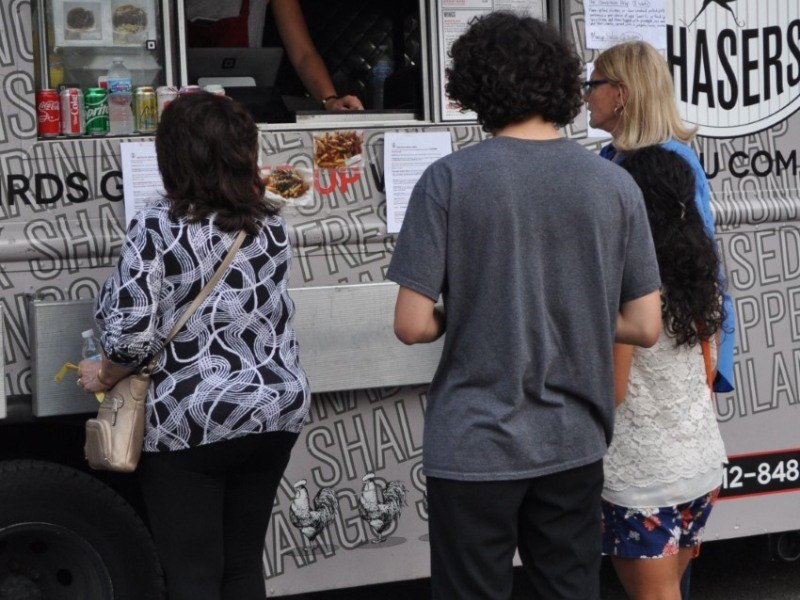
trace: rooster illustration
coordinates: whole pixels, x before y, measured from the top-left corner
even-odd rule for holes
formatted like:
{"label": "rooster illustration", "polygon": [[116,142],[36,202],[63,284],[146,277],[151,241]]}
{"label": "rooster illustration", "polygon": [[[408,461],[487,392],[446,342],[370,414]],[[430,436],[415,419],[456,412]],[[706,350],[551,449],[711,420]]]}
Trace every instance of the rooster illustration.
{"label": "rooster illustration", "polygon": [[294,483],[295,495],[290,504],[290,523],[301,530],[304,540],[304,549],[305,553],[311,553],[310,543],[314,541],[317,537],[334,519],[339,507],[338,499],[334,490],[328,487],[321,488],[315,496],[312,509],[306,484],[306,480],[302,479]]}
{"label": "rooster illustration", "polygon": [[383,543],[386,539],[383,534],[401,515],[402,507],[406,505],[406,489],[402,481],[396,480],[390,481],[384,486],[374,481],[375,475],[370,472],[361,479],[364,483],[362,490],[358,498],[358,509],[360,517],[365,520],[378,537],[371,543]]}

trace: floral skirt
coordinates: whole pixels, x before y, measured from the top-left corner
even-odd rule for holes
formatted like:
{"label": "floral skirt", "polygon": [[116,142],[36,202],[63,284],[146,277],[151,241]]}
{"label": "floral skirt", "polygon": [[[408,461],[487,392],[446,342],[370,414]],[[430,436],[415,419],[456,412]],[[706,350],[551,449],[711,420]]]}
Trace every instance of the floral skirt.
{"label": "floral skirt", "polygon": [[613,504],[604,500],[602,506],[603,554],[631,559],[660,558],[676,555],[680,548],[694,548],[698,551],[706,523],[720,488],[716,489],[694,500],[674,506],[639,508],[633,508]]}

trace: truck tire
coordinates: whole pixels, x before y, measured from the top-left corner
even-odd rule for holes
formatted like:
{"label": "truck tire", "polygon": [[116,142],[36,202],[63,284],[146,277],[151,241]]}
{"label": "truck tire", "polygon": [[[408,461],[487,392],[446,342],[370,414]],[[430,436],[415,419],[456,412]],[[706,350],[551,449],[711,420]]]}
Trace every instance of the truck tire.
{"label": "truck tire", "polygon": [[162,572],[151,537],[140,517],[125,500],[107,485],[87,474],[66,466],[42,461],[15,460],[0,463],[0,598],[15,600],[73,600],[77,599],[108,600],[130,600],[163,599],[165,595]]}

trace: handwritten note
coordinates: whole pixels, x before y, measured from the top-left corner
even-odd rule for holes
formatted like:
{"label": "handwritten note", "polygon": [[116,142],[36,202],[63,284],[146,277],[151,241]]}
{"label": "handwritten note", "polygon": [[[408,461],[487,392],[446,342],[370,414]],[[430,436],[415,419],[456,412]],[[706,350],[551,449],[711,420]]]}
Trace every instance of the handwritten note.
{"label": "handwritten note", "polygon": [[586,38],[586,47],[590,49],[603,49],[625,41],[646,41],[661,51],[666,48],[666,0],[585,0]]}
{"label": "handwritten note", "polygon": [[123,178],[123,186],[126,224],[130,222],[134,215],[152,202],[162,197],[164,193],[163,184],[158,168],[155,146],[155,142],[121,142],[120,150]]}

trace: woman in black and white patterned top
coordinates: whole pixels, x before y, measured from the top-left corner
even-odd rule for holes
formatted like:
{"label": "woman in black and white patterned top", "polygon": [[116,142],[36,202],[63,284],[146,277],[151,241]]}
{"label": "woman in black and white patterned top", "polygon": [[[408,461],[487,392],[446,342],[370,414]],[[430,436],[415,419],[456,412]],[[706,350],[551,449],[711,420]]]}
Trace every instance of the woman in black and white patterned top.
{"label": "woman in black and white patterned top", "polygon": [[167,197],[139,213],[129,227],[116,272],[107,280],[95,304],[105,358],[99,363],[82,362],[80,381],[89,392],[107,388],[160,350],[170,329],[216,271],[241,228],[249,234],[220,282],[160,357],[149,391],[144,451],[139,471],[152,529],[164,566],[170,599],[264,599],[261,554],[275,492],[308,411],[309,393],[292,324],[294,306],[287,293],[291,253],[286,227],[277,210],[265,203],[257,162],[257,128],[244,108],[227,98],[201,93],[181,96],[164,111],[156,138],[156,150]]}

